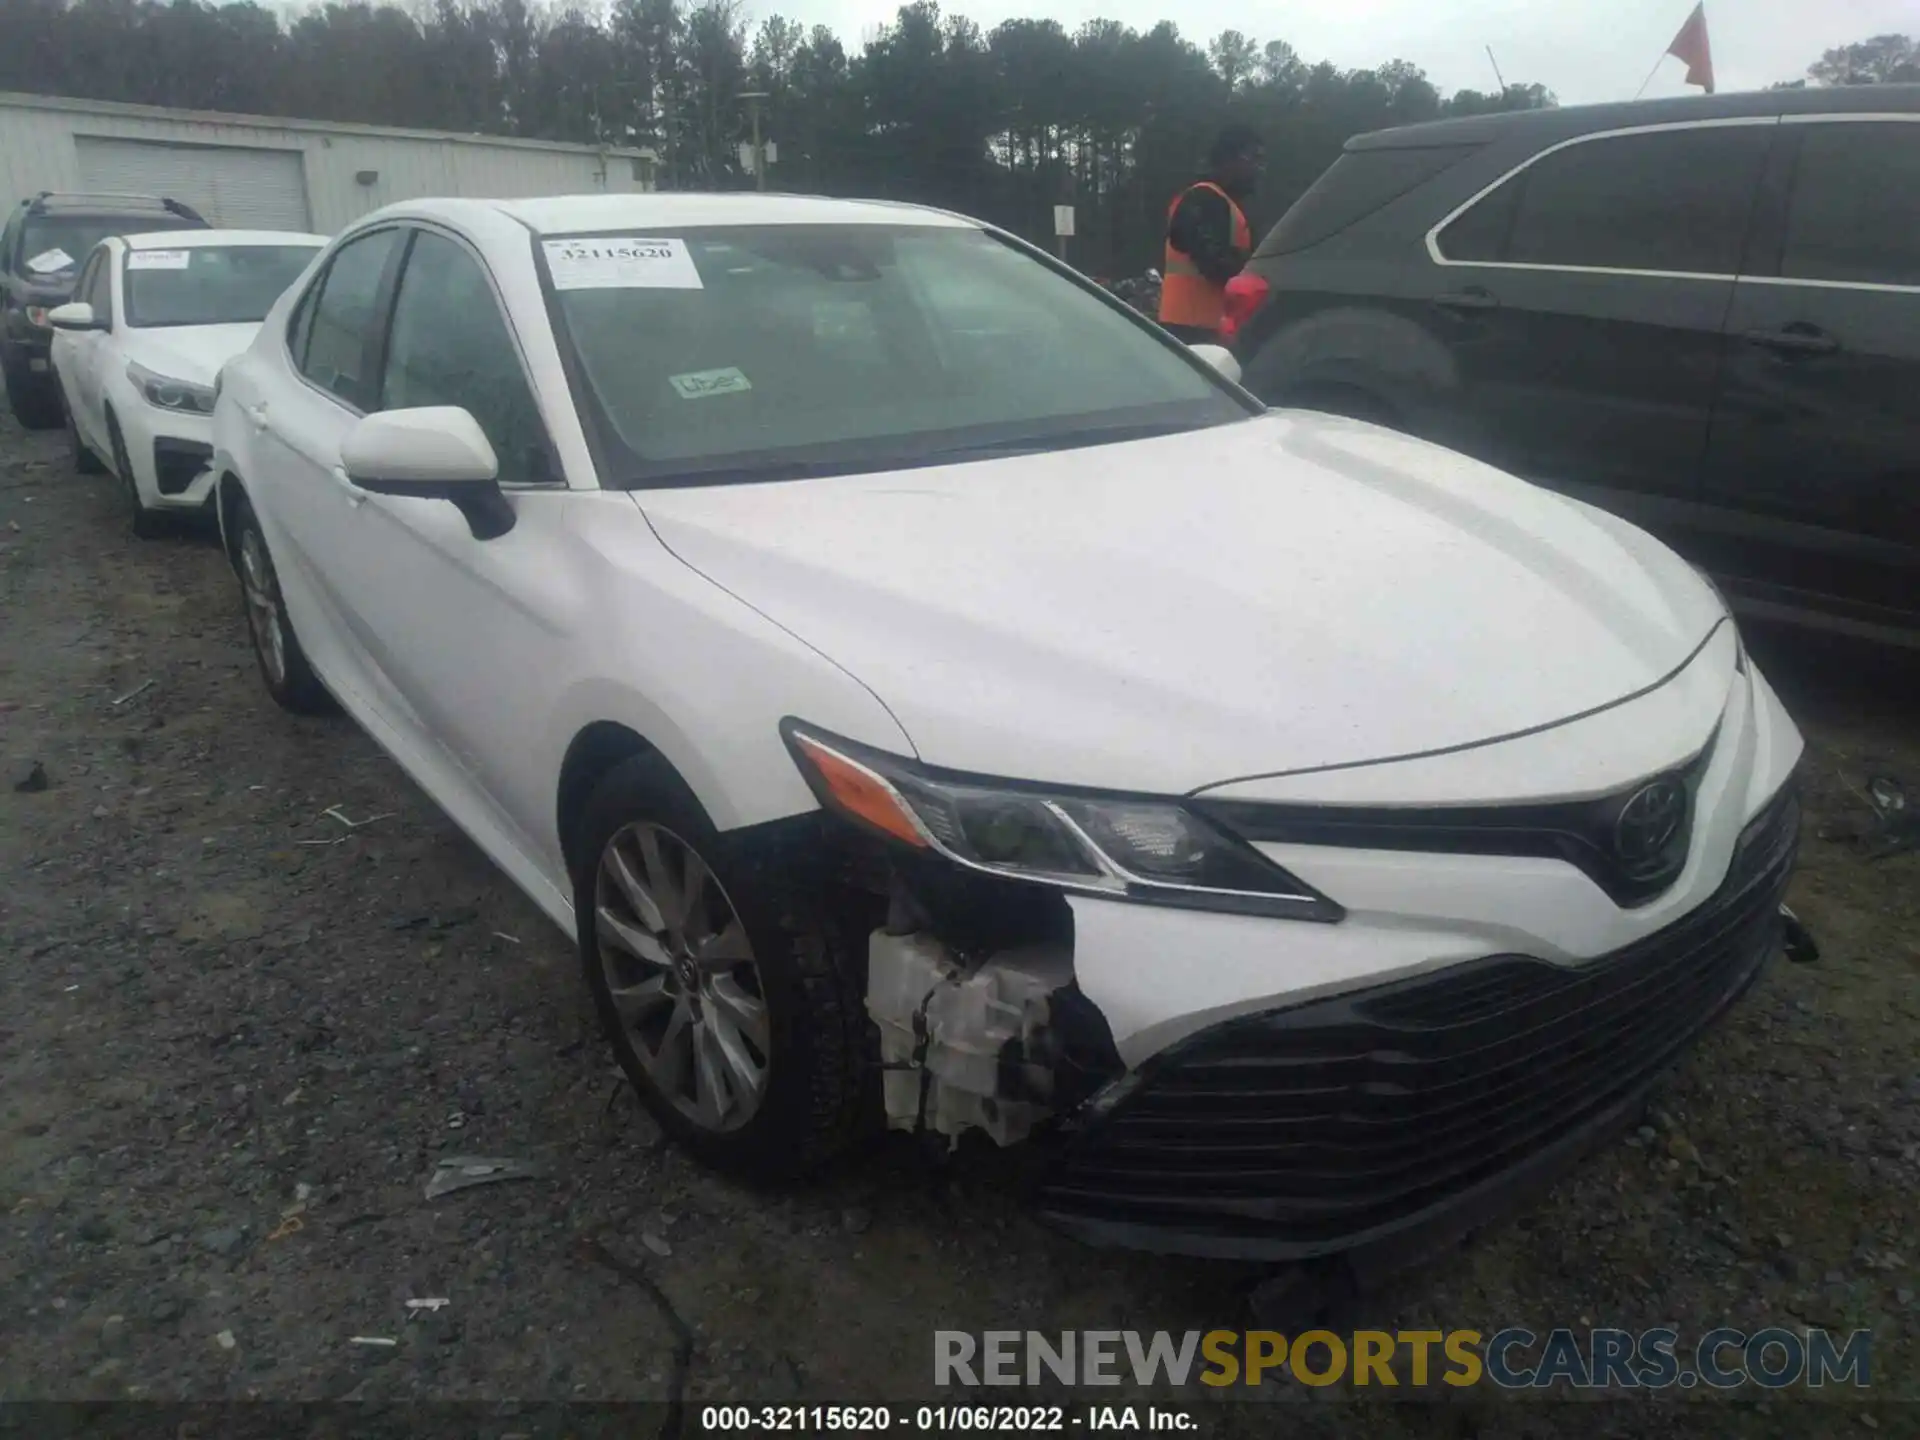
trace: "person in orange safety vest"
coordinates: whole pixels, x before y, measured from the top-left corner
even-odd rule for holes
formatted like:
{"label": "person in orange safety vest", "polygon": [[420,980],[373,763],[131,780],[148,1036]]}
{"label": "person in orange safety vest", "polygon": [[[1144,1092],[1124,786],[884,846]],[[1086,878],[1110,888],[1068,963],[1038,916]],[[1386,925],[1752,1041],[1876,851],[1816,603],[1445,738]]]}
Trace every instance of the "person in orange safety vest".
{"label": "person in orange safety vest", "polygon": [[1187,344],[1217,342],[1226,283],[1243,268],[1252,253],[1253,239],[1242,205],[1255,188],[1266,158],[1258,133],[1246,125],[1232,125],[1222,131],[1210,151],[1208,174],[1178,195],[1169,210],[1159,320],[1163,327]]}

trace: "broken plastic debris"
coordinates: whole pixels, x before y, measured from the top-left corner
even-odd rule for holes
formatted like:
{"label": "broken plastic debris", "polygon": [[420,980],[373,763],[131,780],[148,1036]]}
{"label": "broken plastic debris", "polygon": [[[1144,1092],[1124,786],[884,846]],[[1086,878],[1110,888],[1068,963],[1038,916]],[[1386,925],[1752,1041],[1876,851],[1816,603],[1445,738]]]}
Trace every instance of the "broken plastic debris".
{"label": "broken plastic debris", "polygon": [[236,1349],[237,1341],[231,1330],[223,1330],[215,1335],[214,1340],[221,1349],[230,1351]]}
{"label": "broken plastic debris", "polygon": [[135,698],[154,686],[156,680],[149,678],[133,689],[110,702],[112,707],[116,708]]}
{"label": "broken plastic debris", "polygon": [[424,1311],[429,1312],[436,1312],[451,1303],[447,1297],[409,1298],[405,1303],[408,1310],[416,1312]]}
{"label": "broken plastic debris", "polygon": [[662,1258],[670,1257],[672,1253],[671,1247],[666,1240],[651,1232],[644,1232],[641,1237],[642,1244],[649,1251]]}
{"label": "broken plastic debris", "polygon": [[351,1345],[384,1348],[392,1348],[397,1346],[397,1340],[389,1337],[363,1336],[353,1336],[348,1340]]}
{"label": "broken plastic debris", "polygon": [[519,1179],[537,1178],[541,1172],[537,1166],[519,1160],[476,1157],[450,1157],[440,1162],[427,1184],[425,1194],[428,1200],[474,1186]]}
{"label": "broken plastic debris", "polygon": [[323,811],[323,815],[334,819],[351,831],[371,825],[383,819],[392,818],[392,812],[377,813],[359,821],[352,820],[337,806],[332,806]]}

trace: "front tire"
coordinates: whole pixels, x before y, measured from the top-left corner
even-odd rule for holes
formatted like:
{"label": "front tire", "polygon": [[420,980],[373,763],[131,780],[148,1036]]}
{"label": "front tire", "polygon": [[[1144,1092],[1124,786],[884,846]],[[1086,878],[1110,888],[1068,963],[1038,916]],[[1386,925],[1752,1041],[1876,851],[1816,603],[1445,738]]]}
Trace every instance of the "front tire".
{"label": "front tire", "polygon": [[105,467],[100,460],[86,445],[79,431],[70,404],[66,403],[63,395],[63,407],[72,463],[76,474],[92,476],[104,473]]}
{"label": "front tire", "polygon": [[310,665],[287,612],[263,532],[244,493],[234,500],[232,516],[235,561],[252,644],[263,683],[276,704],[295,714],[327,714],[335,709],[334,701]]}
{"label": "front tire", "polygon": [[860,987],[818,910],[805,853],[758,834],[749,840],[718,833],[688,788],[659,756],[645,753],[620,763],[599,782],[586,804],[576,837],[575,913],[581,959],[603,1029],[636,1093],[665,1130],[706,1164],[749,1181],[775,1182],[808,1173],[843,1150],[865,1127],[865,1015]]}
{"label": "front tire", "polygon": [[4,369],[4,383],[10,410],[22,427],[31,430],[43,430],[57,427],[61,422],[61,407],[57,387],[50,375],[36,375],[19,365],[7,365]]}
{"label": "front tire", "polygon": [[165,518],[146,505],[141,495],[118,422],[110,412],[106,415],[114,470],[120,481],[128,508],[130,528],[138,539],[153,539],[164,533],[166,528]]}

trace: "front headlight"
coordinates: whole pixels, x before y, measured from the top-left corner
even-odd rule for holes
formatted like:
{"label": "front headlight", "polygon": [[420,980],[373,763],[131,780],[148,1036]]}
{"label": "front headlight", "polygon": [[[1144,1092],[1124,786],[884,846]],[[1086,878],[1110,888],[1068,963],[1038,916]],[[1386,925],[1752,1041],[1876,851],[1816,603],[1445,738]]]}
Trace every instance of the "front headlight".
{"label": "front headlight", "polygon": [[214,407],[215,392],[209,387],[161,375],[135,362],[129,362],[126,372],[129,380],[149,403],[159,408],[182,413],[211,414]]}
{"label": "front headlight", "polygon": [[781,729],[801,771],[823,806],[903,846],[935,853],[968,869],[1119,899],[1329,922],[1344,918],[1342,908],[1178,800],[1048,791],[1020,783],[953,778],[788,721]]}

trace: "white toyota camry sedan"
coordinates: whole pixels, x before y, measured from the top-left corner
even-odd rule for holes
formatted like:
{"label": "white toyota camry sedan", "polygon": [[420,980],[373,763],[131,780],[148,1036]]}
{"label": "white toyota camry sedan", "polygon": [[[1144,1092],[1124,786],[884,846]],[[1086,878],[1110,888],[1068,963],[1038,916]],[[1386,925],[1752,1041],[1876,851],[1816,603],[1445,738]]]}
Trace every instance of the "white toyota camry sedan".
{"label": "white toyota camry sedan", "polygon": [[327,242],[322,235],[230,230],[175,231],[104,238],[89,254],[76,281],[74,300],[51,311],[52,357],[62,396],[74,464],[81,473],[99,473],[104,464],[120,480],[135,534],[152,535],[167,512],[198,512],[210,499],[212,382],[220,366],[249,344],[262,317]]}
{"label": "white toyota camry sedan", "polygon": [[709,1163],[765,1178],[817,1167],[870,1124],[1027,1148],[1042,1213],[1086,1239],[1188,1254],[1277,1258],[1390,1252],[1470,1221],[1635,1117],[1649,1087],[1797,932],[1780,901],[1796,850],[1798,736],[1709,583],[1638,529],[1451,452],[1353,420],[1264,409],[1220,370],[1027,244],[960,216],[903,206],[761,195],[418,202],[376,212],[339,237],[221,377],[214,421],[219,512],[267,688],[291,710],[343,706],[570,936],[620,1063],[665,1127]]}

